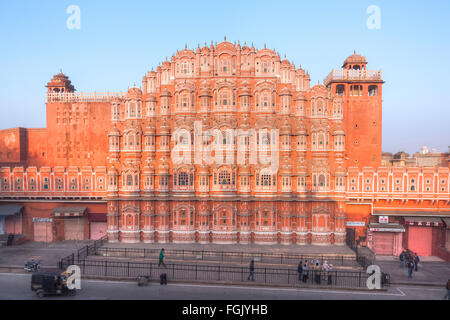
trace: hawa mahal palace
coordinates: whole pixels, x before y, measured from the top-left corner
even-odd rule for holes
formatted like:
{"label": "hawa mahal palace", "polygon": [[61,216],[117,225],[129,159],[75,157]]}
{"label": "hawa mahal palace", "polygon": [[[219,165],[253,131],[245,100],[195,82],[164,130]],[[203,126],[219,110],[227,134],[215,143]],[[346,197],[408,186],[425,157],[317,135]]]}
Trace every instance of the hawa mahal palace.
{"label": "hawa mahal palace", "polygon": [[15,128],[0,131],[0,233],[22,234],[27,240],[44,241],[91,239],[107,236],[110,242],[209,243],[328,245],[356,244],[367,246],[379,254],[397,255],[402,248],[409,248],[421,255],[436,255],[448,260],[450,212],[449,167],[382,167],[382,71],[368,69],[366,58],[355,53],[347,58],[340,69],[333,69],[322,83],[311,86],[309,74],[272,50],[223,41],[214,45],[181,50],[143,77],[141,88],[133,87],[124,93],[78,93],[67,76],[60,72],[47,84],[47,127],[42,129]]}

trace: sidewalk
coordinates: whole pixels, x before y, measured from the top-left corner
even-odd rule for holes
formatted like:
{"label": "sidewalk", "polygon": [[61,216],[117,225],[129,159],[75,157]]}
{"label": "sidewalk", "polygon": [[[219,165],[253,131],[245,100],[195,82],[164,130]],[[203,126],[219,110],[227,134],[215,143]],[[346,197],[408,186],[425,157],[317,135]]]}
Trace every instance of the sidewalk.
{"label": "sidewalk", "polygon": [[37,260],[41,260],[41,267],[50,267],[55,268],[62,257],[64,257],[75,252],[80,248],[93,243],[93,241],[88,240],[86,241],[66,241],[50,243],[46,243],[28,242],[21,245],[2,247],[0,249],[0,266],[19,266],[23,267],[26,261],[33,259]]}
{"label": "sidewalk", "polygon": [[163,248],[167,250],[187,250],[200,251],[233,252],[258,253],[289,254],[321,255],[334,256],[345,256],[354,257],[357,255],[348,246],[323,246],[301,245],[283,245],[279,244],[269,245],[247,244],[207,244],[191,243],[187,244],[177,243],[149,243],[136,243],[132,244],[128,243],[107,243],[102,247],[113,248],[134,248],[159,249]]}
{"label": "sidewalk", "polygon": [[394,257],[395,261],[392,260],[385,257],[377,257],[375,264],[381,267],[382,272],[390,274],[391,284],[402,285],[421,285],[440,286],[444,287],[450,277],[450,263],[441,260],[435,257],[421,257],[421,262],[419,263],[418,272],[413,272],[412,279],[408,279],[408,273],[407,268],[400,268],[398,258]]}

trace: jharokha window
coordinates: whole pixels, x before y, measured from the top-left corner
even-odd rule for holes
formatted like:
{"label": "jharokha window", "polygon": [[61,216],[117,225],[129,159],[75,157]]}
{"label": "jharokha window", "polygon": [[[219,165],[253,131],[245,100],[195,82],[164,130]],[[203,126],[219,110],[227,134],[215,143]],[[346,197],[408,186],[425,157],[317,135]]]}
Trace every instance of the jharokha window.
{"label": "jharokha window", "polygon": [[378,96],[378,86],[374,85],[370,85],[368,88],[368,95],[371,96]]}
{"label": "jharokha window", "polygon": [[350,88],[350,95],[353,96],[362,96],[363,94],[363,89],[362,85],[352,85]]}
{"label": "jharokha window", "polygon": [[189,177],[187,173],[183,172],[181,172],[178,177],[178,184],[181,186],[188,186],[189,184]]}
{"label": "jharokha window", "polygon": [[231,176],[229,172],[227,171],[222,171],[220,172],[219,173],[219,184],[224,185],[230,185],[231,183]]}

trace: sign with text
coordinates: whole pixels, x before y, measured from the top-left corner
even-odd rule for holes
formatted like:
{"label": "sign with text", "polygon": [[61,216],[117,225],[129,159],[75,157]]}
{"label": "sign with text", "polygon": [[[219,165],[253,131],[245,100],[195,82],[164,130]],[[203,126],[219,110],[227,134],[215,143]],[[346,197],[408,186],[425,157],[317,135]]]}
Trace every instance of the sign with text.
{"label": "sign with text", "polygon": [[389,222],[389,217],[387,216],[379,216],[379,223],[382,224],[388,224]]}
{"label": "sign with text", "polygon": [[51,222],[54,220],[51,218],[47,218],[33,217],[32,221],[35,222]]}
{"label": "sign with text", "polygon": [[346,226],[351,227],[363,227],[365,226],[365,222],[361,221],[347,221],[346,224]]}

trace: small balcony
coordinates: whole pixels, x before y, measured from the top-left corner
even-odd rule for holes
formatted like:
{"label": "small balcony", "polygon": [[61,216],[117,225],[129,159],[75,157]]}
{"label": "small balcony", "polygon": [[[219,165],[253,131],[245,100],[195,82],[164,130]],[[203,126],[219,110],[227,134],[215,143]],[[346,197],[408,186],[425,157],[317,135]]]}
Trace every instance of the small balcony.
{"label": "small balcony", "polygon": [[126,93],[122,92],[112,93],[82,93],[84,92],[77,93],[73,93],[66,92],[62,93],[47,93],[47,102],[109,102],[116,98],[122,99],[126,97]]}
{"label": "small balcony", "polygon": [[371,82],[378,81],[382,81],[382,74],[381,70],[351,70],[341,69],[335,70],[333,69],[331,73],[326,77],[324,81],[324,85],[327,86],[332,82],[358,81],[367,81]]}

